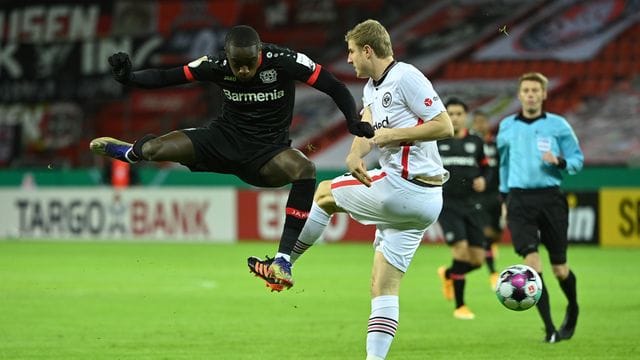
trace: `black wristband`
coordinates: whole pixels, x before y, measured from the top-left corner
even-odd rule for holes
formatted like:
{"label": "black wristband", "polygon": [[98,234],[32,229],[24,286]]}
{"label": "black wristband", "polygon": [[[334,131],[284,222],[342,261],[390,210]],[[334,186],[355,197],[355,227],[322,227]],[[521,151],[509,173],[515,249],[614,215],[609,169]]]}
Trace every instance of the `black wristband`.
{"label": "black wristband", "polygon": [[567,164],[566,160],[562,157],[561,156],[557,156],[558,164],[556,166],[561,169],[565,169],[567,165]]}

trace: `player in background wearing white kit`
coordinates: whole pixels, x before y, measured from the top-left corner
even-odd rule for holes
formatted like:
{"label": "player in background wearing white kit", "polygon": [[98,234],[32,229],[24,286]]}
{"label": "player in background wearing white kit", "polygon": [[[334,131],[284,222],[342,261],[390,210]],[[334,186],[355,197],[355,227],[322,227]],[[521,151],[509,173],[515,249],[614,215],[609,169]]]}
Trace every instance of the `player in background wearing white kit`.
{"label": "player in background wearing white kit", "polygon": [[[291,255],[292,263],[320,237],[334,212],[346,212],[362,224],[376,224],[375,251],[372,273],[371,294],[372,298],[366,343],[367,359],[385,359],[397,328],[399,316],[399,292],[400,282],[409,265],[426,229],[437,220],[442,207],[442,184],[448,180],[448,173],[443,167],[435,141],[453,136],[453,126],[444,106],[428,79],[414,66],[394,60],[390,37],[386,29],[376,20],[366,20],[353,28],[345,36],[348,46],[348,62],[354,66],[358,78],[370,78],[364,88],[362,121],[370,122],[376,130],[373,139],[355,138],[345,162],[350,173],[319,184],[309,216]],[[367,171],[363,158],[375,146],[380,149],[380,169]]]}

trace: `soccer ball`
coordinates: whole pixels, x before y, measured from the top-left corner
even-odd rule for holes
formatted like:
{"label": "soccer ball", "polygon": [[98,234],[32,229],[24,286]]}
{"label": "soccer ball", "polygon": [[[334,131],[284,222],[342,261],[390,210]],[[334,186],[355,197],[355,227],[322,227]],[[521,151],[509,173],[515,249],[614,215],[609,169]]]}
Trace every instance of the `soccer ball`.
{"label": "soccer ball", "polygon": [[532,307],[537,303],[541,296],[543,287],[540,277],[536,271],[530,267],[525,265],[511,265],[500,273],[495,291],[498,299],[502,305],[511,310],[518,311],[526,310]]}

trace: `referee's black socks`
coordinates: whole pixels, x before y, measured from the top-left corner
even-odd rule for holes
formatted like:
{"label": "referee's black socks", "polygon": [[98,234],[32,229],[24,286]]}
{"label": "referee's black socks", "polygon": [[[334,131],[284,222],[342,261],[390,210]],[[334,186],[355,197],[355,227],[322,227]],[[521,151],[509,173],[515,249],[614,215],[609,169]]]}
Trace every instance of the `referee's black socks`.
{"label": "referee's black socks", "polygon": [[563,280],[559,280],[560,286],[564,293],[567,298],[569,306],[577,306],[577,295],[576,282],[576,278],[573,272],[570,269],[568,276]]}

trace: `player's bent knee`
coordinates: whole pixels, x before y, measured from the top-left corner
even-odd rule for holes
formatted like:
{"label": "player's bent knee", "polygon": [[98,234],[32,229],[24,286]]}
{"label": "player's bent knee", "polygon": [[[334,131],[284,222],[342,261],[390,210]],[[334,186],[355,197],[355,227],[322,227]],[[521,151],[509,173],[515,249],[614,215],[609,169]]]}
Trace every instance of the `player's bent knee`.
{"label": "player's bent knee", "polygon": [[298,179],[314,179],[316,176],[316,168],[314,163],[310,161],[306,160],[299,168],[299,171],[297,175]]}
{"label": "player's bent knee", "polygon": [[316,192],[314,196],[314,200],[317,205],[329,213],[332,213],[336,211],[337,207],[335,200],[331,191],[331,181],[322,181],[318,186]]}

